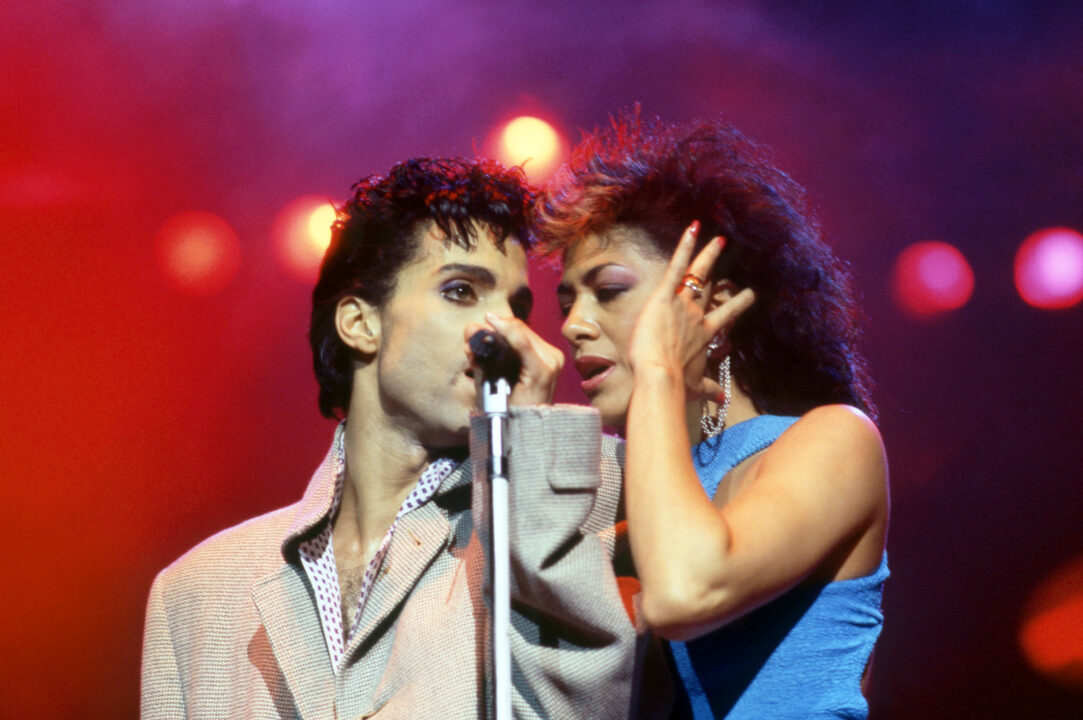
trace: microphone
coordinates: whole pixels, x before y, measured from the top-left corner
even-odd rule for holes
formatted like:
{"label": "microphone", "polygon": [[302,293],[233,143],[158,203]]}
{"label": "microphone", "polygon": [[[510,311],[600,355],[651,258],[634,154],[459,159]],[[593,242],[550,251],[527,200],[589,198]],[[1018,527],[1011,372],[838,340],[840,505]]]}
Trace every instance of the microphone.
{"label": "microphone", "polygon": [[521,359],[504,338],[489,330],[480,330],[470,337],[468,343],[476,364],[480,369],[485,380],[493,381],[503,377],[511,387],[518,381],[521,367]]}

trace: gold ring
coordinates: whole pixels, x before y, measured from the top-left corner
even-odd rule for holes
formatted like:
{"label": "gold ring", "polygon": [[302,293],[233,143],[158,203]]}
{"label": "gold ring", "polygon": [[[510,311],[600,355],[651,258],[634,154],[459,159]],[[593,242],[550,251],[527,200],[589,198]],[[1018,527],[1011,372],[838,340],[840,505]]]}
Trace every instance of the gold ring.
{"label": "gold ring", "polygon": [[[697,299],[703,294],[703,280],[690,272],[681,278],[680,286],[689,288],[693,293],[693,297]],[[677,292],[679,293],[681,288],[678,288]]]}

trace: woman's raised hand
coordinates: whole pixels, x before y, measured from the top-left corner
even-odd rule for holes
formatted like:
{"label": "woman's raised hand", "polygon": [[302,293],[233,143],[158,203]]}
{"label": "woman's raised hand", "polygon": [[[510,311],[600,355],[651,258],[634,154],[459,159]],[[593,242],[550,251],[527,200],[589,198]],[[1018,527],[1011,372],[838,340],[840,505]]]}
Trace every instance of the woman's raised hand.
{"label": "woman's raised hand", "polygon": [[658,369],[675,377],[685,377],[686,391],[697,397],[710,397],[722,390],[714,381],[704,377],[706,361],[706,347],[719,331],[731,325],[737,317],[752,305],[754,298],[752,290],[747,288],[731,296],[729,292],[712,286],[706,279],[725,246],[724,238],[718,237],[709,242],[692,261],[692,255],[700,226],[698,220],[689,226],[682,236],[660,283],[644,306],[637,321],[631,344],[629,359],[634,373]]}

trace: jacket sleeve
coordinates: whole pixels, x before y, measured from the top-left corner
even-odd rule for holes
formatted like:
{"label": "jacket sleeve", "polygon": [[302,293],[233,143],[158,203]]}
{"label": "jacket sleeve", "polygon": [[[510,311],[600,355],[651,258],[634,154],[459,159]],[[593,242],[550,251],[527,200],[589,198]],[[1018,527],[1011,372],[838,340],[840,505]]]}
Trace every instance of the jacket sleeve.
{"label": "jacket sleeve", "polygon": [[[578,406],[512,407],[507,429],[511,556],[513,709],[516,718],[629,718],[636,664],[637,633],[622,602],[613,566],[612,545],[599,530],[612,526],[618,517],[620,470],[601,471],[601,423],[595,410]],[[487,528],[488,498],[487,462],[488,428],[484,418],[473,419],[471,438],[474,524],[487,556],[491,549]]]}
{"label": "jacket sleeve", "polygon": [[174,720],[186,718],[186,713],[181,681],[164,601],[163,580],[159,575],[152,587],[147,608],[144,635],[141,686],[141,720]]}

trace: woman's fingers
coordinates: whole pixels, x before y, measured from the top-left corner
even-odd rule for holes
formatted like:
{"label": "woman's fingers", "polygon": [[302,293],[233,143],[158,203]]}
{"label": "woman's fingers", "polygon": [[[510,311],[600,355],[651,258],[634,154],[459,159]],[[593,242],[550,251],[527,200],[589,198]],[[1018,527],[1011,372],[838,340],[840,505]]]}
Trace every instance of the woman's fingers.
{"label": "woman's fingers", "polygon": [[698,387],[693,388],[696,392],[698,397],[702,399],[708,399],[717,401],[724,393],[722,386],[714,379],[708,377],[704,377],[700,379]]}
{"label": "woman's fingers", "polygon": [[[715,237],[704,246],[685,272],[695,276],[700,280],[700,284],[705,287],[711,275],[711,272],[725,245],[725,239],[721,237]],[[702,297],[693,298],[700,301],[701,306],[706,306],[709,298],[704,292]]]}
{"label": "woman's fingers", "polygon": [[749,288],[745,288],[716,308],[708,312],[704,317],[704,325],[711,338],[722,329],[730,325],[754,304],[755,298],[754,292]]}
{"label": "woman's fingers", "polygon": [[668,265],[661,284],[664,292],[671,294],[679,293],[682,289],[681,282],[692,258],[692,253],[694,249],[700,226],[699,221],[694,221],[684,232]]}
{"label": "woman's fingers", "polygon": [[686,287],[693,293],[691,299],[705,308],[709,299],[704,291],[708,283],[713,268],[725,246],[725,239],[721,236],[714,238],[702,248],[695,258],[691,259],[699,229],[699,222],[695,221],[686,230],[677,247],[669,265],[664,279],[665,291],[680,295]]}

